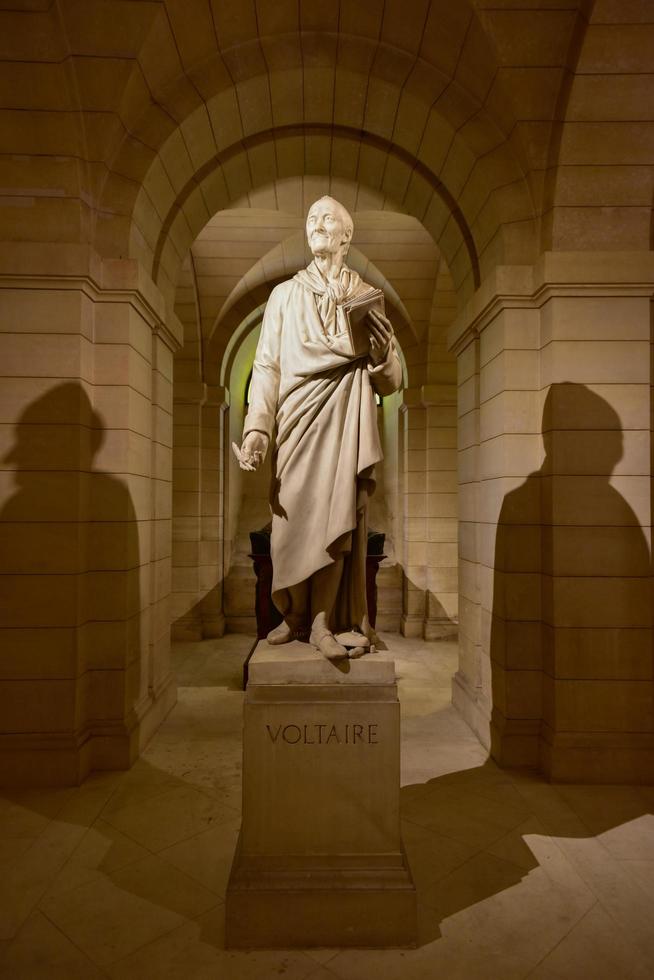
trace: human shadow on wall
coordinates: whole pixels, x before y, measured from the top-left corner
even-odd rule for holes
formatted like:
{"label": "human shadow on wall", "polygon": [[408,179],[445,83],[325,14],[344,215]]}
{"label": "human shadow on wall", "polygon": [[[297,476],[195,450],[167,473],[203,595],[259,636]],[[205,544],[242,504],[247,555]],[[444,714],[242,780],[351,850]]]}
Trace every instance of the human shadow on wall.
{"label": "human shadow on wall", "polygon": [[[141,600],[138,526],[131,493],[123,479],[92,468],[107,435],[104,423],[82,384],[69,380],[47,390],[20,414],[14,432],[14,443],[2,460],[5,469],[12,470],[15,489],[0,511],[0,552],[6,577],[2,617],[8,639],[11,677],[48,684],[44,698],[42,686],[23,684],[23,695],[12,700],[0,724],[3,732],[75,733],[85,739],[100,726],[122,739],[124,766],[134,757],[128,750],[129,734],[138,722],[137,707],[147,696],[147,675],[142,671]],[[103,767],[102,739],[94,747],[94,764]],[[111,433],[117,443],[131,435],[126,428]]]}
{"label": "human shadow on wall", "polygon": [[[623,435],[619,415],[605,399],[581,383],[560,383],[551,385],[544,404],[542,428],[545,457],[541,467],[503,499],[495,542],[493,604],[490,631],[492,686],[492,740],[494,756],[506,764],[539,764],[538,749],[539,726],[555,725],[566,731],[608,732],[621,730],[616,698],[592,702],[577,690],[577,703],[556,704],[552,678],[583,680],[646,679],[651,671],[649,578],[651,565],[648,545],[636,512],[609,480],[623,456]],[[642,730],[647,719],[631,717],[629,731]],[[520,727],[531,736],[531,749],[520,745]],[[584,702],[584,718],[577,717],[580,696]]]}

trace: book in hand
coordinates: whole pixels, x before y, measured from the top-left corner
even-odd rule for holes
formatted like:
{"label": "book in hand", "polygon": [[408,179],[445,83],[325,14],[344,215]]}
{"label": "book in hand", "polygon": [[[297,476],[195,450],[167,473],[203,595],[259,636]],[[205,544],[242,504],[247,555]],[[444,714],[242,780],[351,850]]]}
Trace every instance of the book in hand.
{"label": "book in hand", "polygon": [[370,347],[370,330],[366,322],[366,316],[372,310],[377,310],[383,314],[385,311],[383,290],[372,287],[341,304],[347,323],[353,352],[356,357],[369,353]]}

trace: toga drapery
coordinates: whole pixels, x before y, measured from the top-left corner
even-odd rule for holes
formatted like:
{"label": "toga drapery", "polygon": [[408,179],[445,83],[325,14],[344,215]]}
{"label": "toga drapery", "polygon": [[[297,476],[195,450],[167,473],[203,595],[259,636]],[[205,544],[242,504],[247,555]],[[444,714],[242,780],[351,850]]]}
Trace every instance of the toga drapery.
{"label": "toga drapery", "polygon": [[284,615],[289,608],[288,588],[309,579],[312,574],[333,562],[340,553],[345,553],[344,571],[334,614],[333,629],[367,628],[365,591],[366,519],[367,498],[374,488],[374,467],[382,458],[373,390],[386,395],[400,388],[402,375],[399,358],[392,342],[385,360],[375,367],[368,356],[354,358],[340,303],[369,288],[354,271],[343,266],[337,283],[327,284],[313,262],[291,280],[274,287],[267,304],[253,367],[249,409],[243,435],[255,429],[273,437],[271,501],[272,519],[271,552],[273,567],[272,599]]}

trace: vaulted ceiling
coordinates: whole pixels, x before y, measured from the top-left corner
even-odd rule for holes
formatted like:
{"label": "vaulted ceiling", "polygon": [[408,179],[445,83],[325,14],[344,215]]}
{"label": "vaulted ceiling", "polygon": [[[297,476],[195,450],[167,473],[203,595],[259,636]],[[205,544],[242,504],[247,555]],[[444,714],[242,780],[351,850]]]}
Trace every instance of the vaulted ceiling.
{"label": "vaulted ceiling", "polygon": [[497,263],[532,263],[541,249],[646,248],[650,247],[654,144],[654,17],[650,0],[370,0],[364,2],[301,0],[32,0],[0,9],[0,179],[4,235],[12,240],[85,242],[104,255],[138,258],[172,303],[178,271],[191,245],[212,216],[277,180],[307,174],[353,181],[393,199],[395,209],[423,223],[445,259],[460,297],[466,296]]}

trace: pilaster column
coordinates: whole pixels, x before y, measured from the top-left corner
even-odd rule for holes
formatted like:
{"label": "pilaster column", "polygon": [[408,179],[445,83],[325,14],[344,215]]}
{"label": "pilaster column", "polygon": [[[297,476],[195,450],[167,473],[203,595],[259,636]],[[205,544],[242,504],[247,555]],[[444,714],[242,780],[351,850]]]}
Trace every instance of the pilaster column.
{"label": "pilaster column", "polygon": [[403,477],[404,481],[403,560],[404,573],[402,635],[423,637],[432,640],[456,635],[458,617],[457,558],[456,409],[456,390],[453,385],[434,384],[404,391],[403,420]]}
{"label": "pilaster column", "polygon": [[228,402],[228,392],[222,387],[207,385],[205,401],[201,409],[202,435],[201,460],[201,510],[200,573],[202,637],[221,637],[225,631],[225,620],[223,596],[224,586],[224,512],[225,490],[225,457],[232,449],[226,442]]}
{"label": "pilaster column", "polygon": [[224,414],[227,404],[227,392],[222,388],[195,381],[189,382],[175,382],[173,509],[173,563],[172,636],[177,639],[199,639],[210,636],[220,636],[224,633],[223,588],[223,550]]}
{"label": "pilaster column", "polygon": [[[450,334],[460,362],[460,418],[471,423],[461,425],[461,661],[454,687],[454,702],[498,760],[509,765],[537,765],[554,779],[593,781],[650,781],[654,760],[654,705],[650,544],[651,468],[651,299],[654,288],[654,263],[650,254],[546,253],[535,267],[502,268],[479,290]],[[472,432],[474,403],[478,406],[478,449]],[[475,573],[479,600],[468,605],[465,593],[475,594]],[[470,400],[470,389],[478,375],[478,396]]]}
{"label": "pilaster column", "polygon": [[431,384],[423,388],[422,399],[426,409],[426,444],[427,466],[426,502],[427,524],[426,530],[427,546],[427,600],[423,630],[423,637],[428,640],[451,638],[457,635],[458,627],[457,518],[458,512],[457,461],[456,386],[448,384]]}
{"label": "pilaster column", "polygon": [[474,329],[463,333],[456,348],[457,356],[458,514],[458,562],[459,666],[453,683],[453,701],[486,747],[490,744],[489,727],[492,704],[487,654],[481,646],[481,623],[482,615],[479,586],[480,571],[479,460],[479,338]]}
{"label": "pilaster column", "polygon": [[427,582],[426,569],[427,481],[426,458],[426,410],[420,399],[420,389],[405,389],[400,418],[400,452],[402,460],[402,515],[403,610],[401,620],[401,631],[404,636],[422,636],[426,609],[426,594]]}
{"label": "pilaster column", "polygon": [[102,261],[84,246],[14,245],[0,247],[0,283],[3,312],[0,359],[3,368],[1,505],[0,590],[5,600],[0,639],[0,779],[6,783],[59,784],[79,782],[91,768],[122,768],[131,764],[146,739],[175,701],[175,689],[167,658],[170,545],[170,364],[179,337],[175,320],[167,317],[159,291],[133,261]]}

